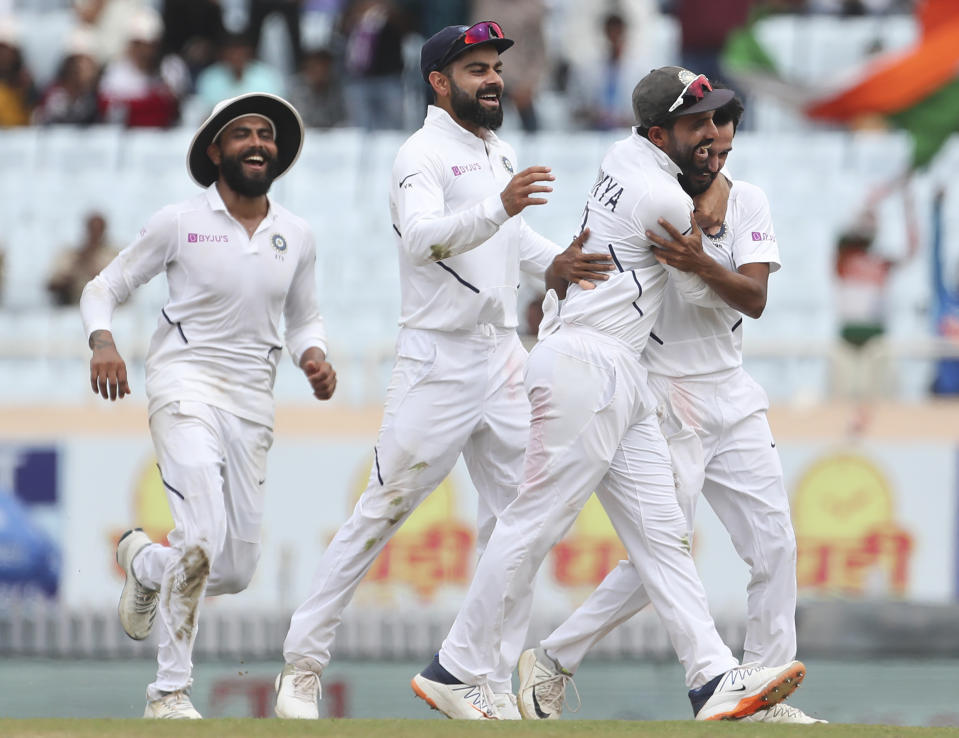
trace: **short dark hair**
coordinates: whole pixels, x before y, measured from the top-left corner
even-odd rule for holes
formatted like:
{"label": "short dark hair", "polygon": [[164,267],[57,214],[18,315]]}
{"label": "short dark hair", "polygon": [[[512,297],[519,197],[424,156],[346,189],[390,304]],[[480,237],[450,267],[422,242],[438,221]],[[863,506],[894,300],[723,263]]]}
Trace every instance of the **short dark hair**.
{"label": "short dark hair", "polygon": [[638,125],[634,127],[638,135],[648,139],[649,130],[653,127],[659,127],[668,130],[672,130],[678,118],[669,118],[663,122],[654,126],[644,126]]}
{"label": "short dark hair", "polygon": [[[731,122],[735,133],[741,121],[744,111],[744,105],[742,101],[738,96],[734,96],[729,102],[714,111],[713,122],[717,127],[725,125]],[[732,89],[719,81],[711,81],[713,89]]]}

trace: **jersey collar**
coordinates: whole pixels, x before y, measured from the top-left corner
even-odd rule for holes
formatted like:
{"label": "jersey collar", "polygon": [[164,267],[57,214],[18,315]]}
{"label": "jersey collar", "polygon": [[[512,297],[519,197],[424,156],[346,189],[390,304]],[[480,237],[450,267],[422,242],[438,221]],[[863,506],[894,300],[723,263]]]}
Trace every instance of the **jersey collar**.
{"label": "jersey collar", "polygon": [[425,121],[425,125],[434,126],[466,142],[484,141],[491,144],[495,143],[499,139],[494,132],[487,130],[485,136],[478,137],[454,121],[447,111],[435,105],[429,105],[427,109],[427,113]]}
{"label": "jersey collar", "polygon": [[[208,187],[205,192],[208,203],[212,211],[220,211],[231,217],[227,208],[220,195],[215,182]],[[274,204],[267,194],[268,207],[268,211],[262,222],[264,224],[272,222],[276,215]]]}
{"label": "jersey collar", "polygon": [[632,139],[637,146],[657,163],[657,165],[673,177],[675,177],[682,173],[681,169],[666,153],[656,146],[645,137],[641,135],[633,129]]}

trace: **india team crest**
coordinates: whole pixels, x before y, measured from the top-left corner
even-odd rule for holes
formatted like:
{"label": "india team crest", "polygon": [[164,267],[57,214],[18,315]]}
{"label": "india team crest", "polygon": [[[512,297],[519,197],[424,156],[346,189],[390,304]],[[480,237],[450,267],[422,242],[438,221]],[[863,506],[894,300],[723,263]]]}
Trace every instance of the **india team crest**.
{"label": "india team crest", "polygon": [[284,253],[287,249],[287,241],[282,235],[278,234],[273,234],[271,237],[271,244],[276,251],[280,253]]}
{"label": "india team crest", "polygon": [[679,81],[684,85],[688,85],[696,79],[698,75],[686,69],[681,69],[678,74]]}
{"label": "india team crest", "polygon": [[509,159],[505,156],[501,156],[501,160],[504,167],[509,174],[512,175],[514,174],[513,166]]}

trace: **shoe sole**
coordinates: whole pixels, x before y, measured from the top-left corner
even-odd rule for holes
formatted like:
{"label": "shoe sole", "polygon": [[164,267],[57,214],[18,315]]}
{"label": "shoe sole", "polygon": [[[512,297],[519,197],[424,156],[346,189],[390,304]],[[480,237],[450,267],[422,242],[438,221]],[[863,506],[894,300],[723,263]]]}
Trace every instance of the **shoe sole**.
{"label": "shoe sole", "polygon": [[797,662],[794,666],[768,683],[763,690],[756,694],[743,699],[731,710],[714,715],[703,719],[706,721],[733,720],[749,716],[761,709],[772,706],[787,698],[798,688],[805,676],[805,668],[803,662]]}
{"label": "shoe sole", "polygon": [[416,680],[421,676],[418,674],[411,679],[411,686],[415,694],[426,702],[432,709],[436,710],[445,716],[450,719],[496,719],[475,706],[471,706],[476,712],[479,717],[473,717],[472,715],[460,717],[451,715],[438,705],[428,693],[428,685],[420,685]]}

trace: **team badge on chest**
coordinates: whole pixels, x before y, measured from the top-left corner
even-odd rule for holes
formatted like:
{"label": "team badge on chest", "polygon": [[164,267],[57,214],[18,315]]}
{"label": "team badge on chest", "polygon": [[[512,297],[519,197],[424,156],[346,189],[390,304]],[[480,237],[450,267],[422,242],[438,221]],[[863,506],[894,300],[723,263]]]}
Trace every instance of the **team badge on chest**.
{"label": "team badge on chest", "polygon": [[274,250],[274,254],[275,258],[282,260],[287,250],[287,241],[282,235],[275,233],[271,237],[271,244]]}
{"label": "team badge on chest", "polygon": [[512,176],[514,173],[514,169],[512,164],[508,158],[504,155],[505,156],[501,156],[501,161],[506,171]]}

